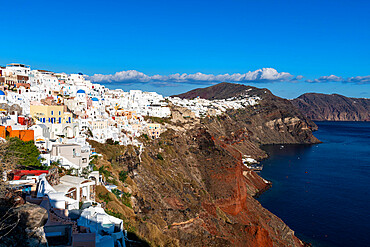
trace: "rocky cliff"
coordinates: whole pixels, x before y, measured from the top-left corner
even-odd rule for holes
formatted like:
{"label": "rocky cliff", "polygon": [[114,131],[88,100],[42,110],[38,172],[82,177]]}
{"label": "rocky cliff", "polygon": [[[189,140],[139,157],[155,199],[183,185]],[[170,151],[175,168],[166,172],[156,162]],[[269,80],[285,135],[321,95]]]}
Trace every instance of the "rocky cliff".
{"label": "rocky cliff", "polygon": [[43,228],[48,218],[47,210],[35,204],[25,202],[20,195],[9,193],[4,197],[0,199],[0,247],[18,246],[21,247],[48,246],[47,243]]}
{"label": "rocky cliff", "polygon": [[249,92],[252,94],[259,91],[263,91],[266,89],[260,89],[253,87],[240,84],[229,83],[223,82],[210,87],[202,88],[195,89],[185,93],[177,95],[171,96],[174,97],[178,97],[183,98],[190,99],[198,97],[205,99],[213,100],[216,99],[225,99],[233,97],[245,92],[247,90],[251,91],[253,92]]}
{"label": "rocky cliff", "polygon": [[370,99],[358,98],[349,98],[341,95],[335,94],[329,95],[325,94],[311,93],[306,93],[291,101],[304,114],[309,118],[313,120],[320,121],[370,121]]}
{"label": "rocky cliff", "polygon": [[[243,109],[229,111],[219,116],[196,118],[188,109],[172,106],[172,119],[159,120],[167,130],[156,140],[149,140],[142,136],[141,141],[145,144],[142,153],[137,147],[128,147],[90,142],[97,152],[103,154],[103,158],[98,160],[97,167],[104,167],[106,176],[115,183],[125,192],[125,199],[117,198],[102,188],[97,190],[98,197],[106,203],[107,210],[124,219],[126,228],[153,246],[304,246],[291,229],[281,220],[263,207],[253,197],[271,185],[242,164],[242,155],[248,155],[257,159],[265,158],[266,154],[260,148],[260,144],[279,143],[315,143],[319,141],[312,135],[312,130],[316,128],[315,124],[297,111],[289,101],[274,96],[267,90],[232,84],[220,84],[225,93],[223,97],[228,97],[247,90],[254,95],[258,95],[262,99],[258,105],[248,106]],[[128,179],[119,181],[119,173],[123,171],[127,171],[129,175]],[[210,91],[216,91],[220,89],[214,86]]]}

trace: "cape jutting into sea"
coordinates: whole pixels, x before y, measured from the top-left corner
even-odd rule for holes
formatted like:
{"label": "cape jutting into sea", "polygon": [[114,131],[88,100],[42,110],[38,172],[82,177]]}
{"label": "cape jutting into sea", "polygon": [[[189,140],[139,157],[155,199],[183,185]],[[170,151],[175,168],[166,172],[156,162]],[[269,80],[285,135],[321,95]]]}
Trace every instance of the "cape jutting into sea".
{"label": "cape jutting into sea", "polygon": [[264,148],[271,157],[261,163],[265,166],[260,174],[264,178],[273,182],[273,187],[258,198],[262,205],[281,218],[289,227],[293,229],[299,238],[316,246],[369,246],[370,236],[370,122],[317,122],[319,130],[313,134],[324,143],[320,144],[310,145],[283,145],[265,146]]}

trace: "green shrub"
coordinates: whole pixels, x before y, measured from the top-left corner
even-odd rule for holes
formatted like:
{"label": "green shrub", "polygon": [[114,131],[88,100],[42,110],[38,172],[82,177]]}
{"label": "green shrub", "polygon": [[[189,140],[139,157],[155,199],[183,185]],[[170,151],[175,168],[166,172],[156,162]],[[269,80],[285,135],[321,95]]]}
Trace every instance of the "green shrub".
{"label": "green shrub", "polygon": [[56,166],[56,167],[60,165],[61,164],[57,161],[53,161],[50,163],[50,167]]}
{"label": "green shrub", "polygon": [[112,201],[112,200],[109,195],[109,193],[104,194],[100,193],[99,194],[98,196],[100,200],[102,200],[107,203],[111,201]]}
{"label": "green shrub", "polygon": [[112,192],[117,198],[119,200],[126,206],[130,208],[132,208],[131,201],[130,199],[132,195],[131,193],[123,192],[122,192],[117,189],[112,189]]}
{"label": "green shrub", "polygon": [[161,154],[159,152],[157,155],[157,159],[162,160],[164,160]]}
{"label": "green shrub", "polygon": [[119,185],[117,180],[113,179],[106,178],[106,182],[110,184],[113,184],[117,186]]}
{"label": "green shrub", "polygon": [[5,155],[7,159],[14,160],[16,161],[18,165],[27,167],[28,166],[34,166],[40,168],[38,169],[43,169],[43,167],[39,159],[40,152],[34,144],[34,142],[32,141],[25,142],[15,137],[13,137],[9,139],[9,145],[6,151]]}
{"label": "green shrub", "polygon": [[128,172],[126,171],[121,171],[119,174],[119,179],[123,184],[125,182],[128,176]]}
{"label": "green shrub", "polygon": [[112,175],[111,174],[108,170],[105,170],[105,166],[101,166],[98,170],[99,170],[99,173],[104,175],[105,178],[107,178]]}
{"label": "green shrub", "polygon": [[117,218],[123,219],[127,219],[120,213],[117,213],[108,209],[107,209],[104,211],[108,214]]}
{"label": "green shrub", "polygon": [[125,192],[123,192],[122,195],[121,199],[123,204],[128,207],[131,208],[132,208],[131,202],[130,197],[131,199],[131,193]]}
{"label": "green shrub", "polygon": [[110,145],[114,145],[114,143],[113,139],[109,138],[110,139],[107,139],[105,143]]}
{"label": "green shrub", "polygon": [[97,163],[98,159],[98,155],[93,155],[90,160],[89,164],[92,165],[98,164]]}
{"label": "green shrub", "polygon": [[114,195],[119,199],[122,198],[120,197],[121,193],[118,189],[117,189],[113,189],[111,190]]}

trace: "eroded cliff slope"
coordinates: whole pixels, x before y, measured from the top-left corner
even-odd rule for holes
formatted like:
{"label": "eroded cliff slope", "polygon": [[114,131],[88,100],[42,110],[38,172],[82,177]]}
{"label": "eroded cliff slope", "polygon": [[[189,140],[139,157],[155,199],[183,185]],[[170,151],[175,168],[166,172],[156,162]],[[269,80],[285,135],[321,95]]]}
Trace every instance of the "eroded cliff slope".
{"label": "eroded cliff slope", "polygon": [[342,95],[334,94],[330,95],[326,94],[310,93],[306,93],[291,101],[304,114],[309,118],[316,121],[370,121],[370,99],[360,98],[349,98]]}
{"label": "eroded cliff slope", "polygon": [[[98,161],[97,166],[104,167],[110,172],[109,179],[117,181],[119,188],[130,195],[130,203],[124,202],[109,194],[109,199],[103,195],[107,193],[102,187],[98,192],[101,199],[106,201],[108,210],[125,219],[127,229],[154,246],[304,246],[302,242],[294,236],[294,232],[281,220],[263,207],[252,197],[271,185],[242,164],[242,155],[248,155],[257,159],[265,158],[266,154],[260,148],[260,144],[279,143],[315,143],[319,141],[311,134],[316,125],[297,111],[290,102],[272,95],[268,90],[252,88],[254,95],[259,95],[262,100],[256,106],[248,106],[243,109],[231,110],[219,116],[196,118],[188,109],[172,106],[172,118],[161,121],[167,130],[156,140],[148,140],[144,137],[140,138],[145,147],[142,152],[137,148],[91,142],[96,151],[103,154],[103,158]],[[129,177],[123,183],[118,180],[120,171],[128,171]],[[232,88],[226,88],[227,92],[234,95],[238,93]],[[251,88],[242,86],[241,92]],[[226,87],[235,87],[230,84]]]}

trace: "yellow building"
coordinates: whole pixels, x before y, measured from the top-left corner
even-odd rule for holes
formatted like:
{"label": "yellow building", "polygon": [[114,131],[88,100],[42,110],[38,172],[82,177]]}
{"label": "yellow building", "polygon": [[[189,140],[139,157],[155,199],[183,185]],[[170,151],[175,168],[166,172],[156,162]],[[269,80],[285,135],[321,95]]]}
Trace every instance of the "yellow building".
{"label": "yellow building", "polygon": [[147,125],[148,129],[148,134],[151,139],[154,139],[159,138],[159,137],[161,133],[161,126],[160,124],[150,123]]}
{"label": "yellow building", "polygon": [[98,129],[106,129],[110,126],[109,125],[108,119],[104,119],[106,120],[99,120],[89,121],[89,123],[92,127],[93,130]]}
{"label": "yellow building", "polygon": [[72,113],[68,112],[64,112],[64,106],[54,105],[31,105],[30,108],[30,114],[33,118],[38,120],[43,123],[72,123],[73,119]]}

